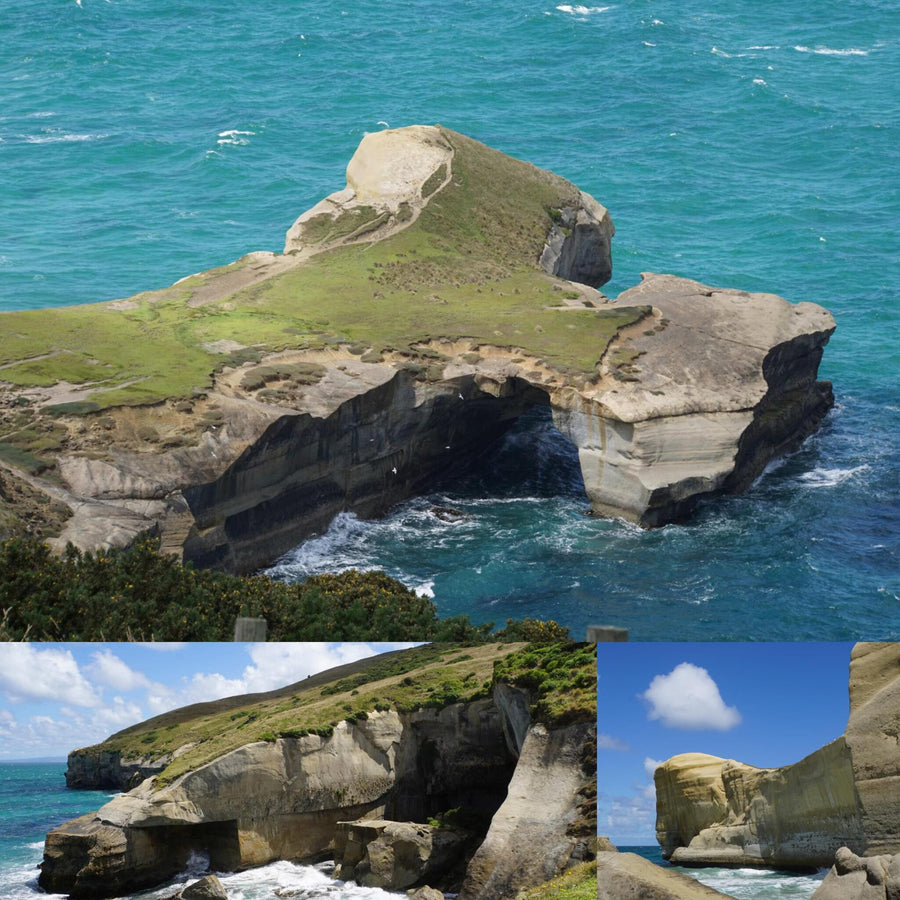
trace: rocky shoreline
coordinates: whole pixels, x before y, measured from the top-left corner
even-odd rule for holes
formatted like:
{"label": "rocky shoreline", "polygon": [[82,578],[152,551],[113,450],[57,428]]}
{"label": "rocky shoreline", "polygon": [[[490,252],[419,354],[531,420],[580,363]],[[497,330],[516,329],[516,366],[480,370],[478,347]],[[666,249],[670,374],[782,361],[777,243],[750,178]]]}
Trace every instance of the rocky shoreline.
{"label": "rocky shoreline", "polygon": [[[164,767],[193,748],[186,746],[162,756],[150,748],[145,758],[122,765],[122,756],[91,751],[76,754],[71,782],[95,786],[117,777],[129,782],[143,766],[164,768],[98,810],[66,823],[47,835],[39,884],[46,891],[78,897],[109,897],[160,884],[182,871],[192,854],[202,854],[216,871],[236,871],[282,859],[311,862],[333,857],[343,877],[393,890],[427,886],[456,890],[464,900],[497,900],[546,881],[595,855],[596,712],[570,724],[547,725],[533,717],[534,692],[500,681],[486,698],[405,712],[392,707],[375,709],[362,699],[359,712],[317,733],[299,728],[272,734],[225,752],[168,780]],[[230,722],[251,715],[246,704],[233,714],[218,710]],[[281,706],[285,692],[263,699]],[[384,683],[376,680],[372,688],[384,691]]]}
{"label": "rocky shoreline", "polygon": [[[231,266],[192,277],[168,289],[109,304],[66,310],[73,330],[85,316],[120,332],[120,341],[141,340],[146,321],[168,320],[179,342],[200,322],[196,346],[169,348],[169,331],[153,326],[160,357],[176,352],[197,369],[168,381],[151,368],[136,381],[114,374],[119,361],[102,348],[60,350],[69,332],[43,338],[38,315],[3,314],[36,364],[7,351],[0,393],[2,418],[23,443],[1,447],[0,465],[71,510],[57,541],[86,549],[125,545],[146,530],[161,534],[163,549],[201,566],[239,572],[253,571],[324,527],[342,510],[370,517],[464,469],[532,405],[550,406],[556,427],[577,447],[592,512],[654,526],[687,517],[699,499],[744,490],[772,459],[794,449],[816,429],[833,402],[829,383],[817,381],[818,364],[835,323],[829,313],[812,303],[793,304],[773,295],[715,288],[670,275],[649,275],[613,302],[595,289],[610,277],[613,224],[604,207],[569,183],[439,127],[416,126],[367,135],[348,165],[348,185],[301,216],[288,232],[284,254],[254,253]],[[108,372],[108,382],[69,383],[56,371],[81,351],[90,370]],[[252,323],[259,340],[239,334]],[[40,343],[58,342],[41,356]]]}

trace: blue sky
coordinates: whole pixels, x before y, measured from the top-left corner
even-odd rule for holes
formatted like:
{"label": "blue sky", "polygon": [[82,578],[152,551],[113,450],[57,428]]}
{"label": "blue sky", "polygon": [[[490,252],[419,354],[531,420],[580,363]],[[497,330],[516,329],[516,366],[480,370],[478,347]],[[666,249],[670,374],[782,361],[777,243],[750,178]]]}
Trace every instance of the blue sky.
{"label": "blue sky", "polygon": [[795,762],[842,734],[849,714],[848,673],[851,643],[612,643],[598,645],[598,832],[609,835],[617,846],[654,844],[655,804],[652,771],[656,763],[682,752],[703,752],[763,767],[775,767]]}
{"label": "blue sky", "polygon": [[296,644],[288,643],[245,644],[231,643],[150,644],[124,643],[0,643],[0,761],[26,759],[64,759],[70,750],[98,742],[122,728],[162,712],[196,702],[281,687],[331,667],[411,644],[319,643]]}

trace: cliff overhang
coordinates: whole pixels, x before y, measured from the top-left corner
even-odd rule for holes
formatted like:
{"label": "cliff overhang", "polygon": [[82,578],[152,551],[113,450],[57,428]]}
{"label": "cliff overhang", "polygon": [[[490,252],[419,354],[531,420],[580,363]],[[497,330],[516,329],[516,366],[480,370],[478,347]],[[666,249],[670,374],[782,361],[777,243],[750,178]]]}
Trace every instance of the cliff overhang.
{"label": "cliff overhang", "polygon": [[[585,800],[596,791],[595,693],[581,685],[579,712],[568,721],[546,724],[521,711],[534,708],[535,692],[507,683],[502,690],[471,690],[471,699],[411,709],[398,708],[395,701],[374,703],[365,693],[375,691],[381,697],[405,695],[405,671],[446,683],[461,672],[515,652],[509,649],[474,648],[472,654],[451,649],[425,655],[413,669],[398,667],[396,654],[379,670],[343,672],[315,690],[302,682],[282,691],[165,714],[119,735],[146,748],[144,763],[173,766],[111,800],[99,810],[64,824],[47,835],[40,884],[46,890],[78,897],[109,897],[160,884],[183,870],[192,853],[208,858],[212,869],[234,871],[280,859],[314,861],[337,855],[339,864],[368,884],[393,887],[446,878],[464,900],[496,900],[544,881],[593,856],[596,815],[585,815]],[[110,778],[110,760],[100,746],[75,753],[80,785]],[[482,826],[454,843],[429,818],[459,807]],[[207,728],[205,746],[182,746],[173,754],[152,748],[187,721],[186,728]],[[379,845],[360,872],[354,871],[365,855],[347,851],[348,822],[359,832],[379,831],[366,840]],[[338,722],[320,728],[309,723],[335,703],[352,700],[360,709]],[[592,647],[552,650],[554,656],[570,654],[573,670],[592,669]],[[259,720],[309,724],[252,737]],[[531,665],[537,652],[524,648],[515,665]],[[419,824],[376,829],[381,819]],[[135,768],[121,767],[117,775],[128,784]],[[596,679],[593,671],[575,683]],[[423,838],[411,848],[410,836]]]}
{"label": "cliff overhang", "polygon": [[465,468],[530,406],[549,406],[558,429],[577,446],[591,510],[654,527],[689,515],[699,498],[745,489],[772,458],[795,449],[818,425],[833,402],[830,385],[817,381],[818,364],[835,323],[826,311],[810,303],[792,304],[773,295],[718,289],[673,276],[649,275],[613,302],[597,290],[611,275],[612,222],[605,207],[569,182],[435,125],[368,134],[347,167],[347,186],[314,206],[289,229],[283,254],[255,252],[232,264],[126,300],[52,310],[3,314],[0,354],[0,467],[73,510],[58,539],[85,549],[126,544],[142,531],[158,530],[164,548],[200,565],[242,572],[257,568],[322,528],[341,510],[371,517]]}

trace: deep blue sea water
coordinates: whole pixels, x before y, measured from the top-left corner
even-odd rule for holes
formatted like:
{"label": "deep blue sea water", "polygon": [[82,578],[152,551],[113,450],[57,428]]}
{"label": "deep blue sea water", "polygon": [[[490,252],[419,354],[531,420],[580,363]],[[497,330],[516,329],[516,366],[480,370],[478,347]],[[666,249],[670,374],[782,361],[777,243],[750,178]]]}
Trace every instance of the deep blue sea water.
{"label": "deep blue sea water", "polygon": [[[764,476],[747,495],[704,507],[691,523],[648,532],[583,516],[586,504],[566,449],[540,420],[501,450],[515,472],[493,463],[437,496],[405,505],[384,521],[364,524],[345,517],[292,563],[299,572],[346,565],[380,567],[432,593],[442,615],[468,611],[476,621],[550,615],[580,633],[588,623],[627,626],[635,639],[830,639],[900,637],[900,360],[896,337],[900,330],[900,133],[900,13],[895,0],[784,0],[778,4],[637,0],[590,6],[530,0],[315,3],[285,0],[256,4],[227,0],[55,0],[39,5],[13,4],[0,21],[0,310],[108,299],[167,284],[255,249],[281,249],[284,232],[298,214],[344,183],[343,168],[366,130],[437,121],[576,181],[609,208],[617,227],[611,296],[637,282],[641,271],[671,272],[720,286],[769,291],[826,305],[839,323],[820,371],[834,382],[838,405],[823,430],[796,455]],[[437,502],[466,512],[459,524],[439,524],[426,510]]]}

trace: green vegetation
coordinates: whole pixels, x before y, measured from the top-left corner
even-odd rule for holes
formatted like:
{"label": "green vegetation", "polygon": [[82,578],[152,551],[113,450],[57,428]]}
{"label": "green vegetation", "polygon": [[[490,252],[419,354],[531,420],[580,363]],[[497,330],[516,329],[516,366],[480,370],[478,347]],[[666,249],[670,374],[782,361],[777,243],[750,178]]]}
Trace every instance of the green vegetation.
{"label": "green vegetation", "polygon": [[586,862],[567,870],[557,877],[546,883],[520,894],[518,900],[597,900],[597,861]]}
{"label": "green vegetation", "polygon": [[32,537],[15,537],[0,544],[0,638],[16,640],[231,640],[237,615],[266,617],[271,640],[378,640],[477,639],[485,636],[492,626],[473,626],[466,616],[440,621],[433,603],[380,572],[313,576],[301,584],[289,585],[260,576],[246,578],[196,570],[158,552],[158,540],[140,539],[130,549],[81,553],[70,546],[62,558],[52,555],[46,544]]}
{"label": "green vegetation", "polygon": [[[337,673],[325,673],[268,694],[213,702],[167,713],[113,735],[100,746],[122,752],[124,756],[147,755],[158,757],[190,744],[194,745],[171,763],[157,779],[157,787],[171,782],[179,775],[250,742],[283,738],[302,739],[314,734],[326,739],[343,721],[361,725],[376,707],[404,712],[438,705],[437,697],[443,697],[446,683],[469,685],[460,696],[439,702],[441,706],[456,700],[469,700],[486,694],[495,661],[522,645],[491,642],[476,645],[432,644],[357,662]],[[336,676],[347,688],[338,694],[332,690]],[[152,749],[148,751],[146,735],[154,735]],[[348,687],[359,682],[361,688]]]}
{"label": "green vegetation", "polygon": [[466,830],[486,834],[492,818],[491,811],[469,807],[456,807],[428,819],[427,824],[437,828],[446,829]]}
{"label": "green vegetation", "polygon": [[[348,572],[313,576],[298,584],[285,584],[262,576],[242,577],[209,571],[199,571],[159,552],[159,541],[145,536],[126,550],[80,552],[70,545],[61,557],[54,556],[45,543],[29,535],[0,541],[0,640],[231,640],[237,616],[263,617],[267,620],[269,640],[408,640],[477,641],[500,637],[506,641],[540,639],[549,634],[565,639],[568,632],[557,624],[530,620],[508,622],[505,630],[491,635],[492,624],[473,625],[467,616],[439,619],[434,604],[381,572]],[[472,684],[450,681],[435,689],[433,702],[437,704],[472,694]],[[370,679],[402,673],[402,663],[386,661],[373,673],[358,677],[333,692],[360,687]]]}
{"label": "green vegetation", "polygon": [[[376,349],[406,349],[409,344],[443,336],[465,336],[490,344],[521,347],[563,370],[591,374],[615,331],[645,315],[645,309],[597,310],[558,309],[558,288],[536,265],[554,210],[574,199],[575,188],[557,177],[510,158],[455,133],[443,131],[455,151],[452,182],[434,194],[416,223],[382,242],[338,247],[261,283],[255,283],[247,259],[185,279],[168,289],[140,294],[121,304],[104,303],[3,313],[0,359],[5,382],[24,388],[66,381],[91,388],[84,400],[57,411],[78,415],[96,408],[153,403],[207,389],[218,366],[240,364],[234,356],[208,347],[215,341],[233,340],[256,352],[322,346],[332,340],[363,343]],[[362,208],[342,219],[319,222],[322,240],[348,237],[381,224],[373,209]]]}
{"label": "green vegetation", "polygon": [[[97,746],[106,751],[119,751],[125,759],[139,756],[159,758],[185,748],[157,778],[157,787],[170,783],[180,775],[244,745],[261,740],[329,738],[336,727],[365,727],[366,720],[377,710],[405,712],[485,697],[502,672],[516,673],[529,667],[525,661],[529,654],[541,653],[543,647],[493,641],[489,643],[431,644],[366,659],[262,695],[230,698],[171,711],[119,732]],[[581,672],[586,659],[593,659],[592,649],[571,643],[555,645],[546,658],[571,659],[575,672]],[[437,825],[471,828],[476,824],[469,810],[452,810],[438,817]],[[584,770],[591,770],[590,747],[585,748]],[[585,821],[590,819],[590,802],[597,803],[585,797]]]}
{"label": "green vegetation", "polygon": [[494,673],[494,682],[501,682],[528,689],[532,694],[531,716],[553,728],[583,721],[596,721],[596,644],[572,645],[556,643],[552,644],[533,644],[518,652],[509,655],[497,663]]}

